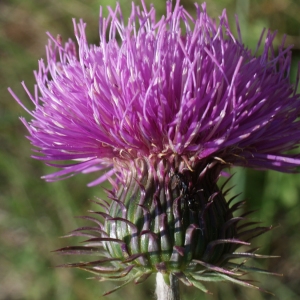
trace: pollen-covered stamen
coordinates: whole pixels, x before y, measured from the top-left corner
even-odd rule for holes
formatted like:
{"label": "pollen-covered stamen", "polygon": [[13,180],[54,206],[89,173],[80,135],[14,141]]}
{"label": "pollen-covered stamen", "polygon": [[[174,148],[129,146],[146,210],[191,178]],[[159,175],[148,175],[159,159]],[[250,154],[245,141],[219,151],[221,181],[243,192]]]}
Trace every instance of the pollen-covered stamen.
{"label": "pollen-covered stamen", "polygon": [[[269,227],[261,227],[249,228],[253,223],[246,220],[246,214],[241,217],[234,217],[233,213],[242,205],[242,201],[229,205],[224,196],[224,191],[217,186],[221,161],[209,162],[196,166],[192,172],[181,163],[170,160],[162,160],[158,162],[153,159],[139,159],[126,164],[124,171],[124,182],[120,182],[117,190],[109,193],[112,202],[108,208],[106,201],[101,200],[97,203],[106,211],[93,213],[103,217],[103,222],[99,223],[98,219],[88,218],[97,225],[84,227],[72,232],[69,236],[86,236],[90,238],[84,242],[90,253],[95,246],[97,252],[100,246],[106,251],[106,258],[86,263],[70,264],[69,267],[77,267],[98,274],[98,279],[134,281],[139,284],[153,273],[160,272],[164,274],[172,274],[184,283],[189,285],[193,285],[207,292],[198,279],[203,281],[227,279],[246,286],[252,286],[249,282],[237,278],[243,275],[247,267],[243,264],[232,264],[229,259],[244,258],[263,258],[268,257],[254,254],[255,248],[240,253],[235,251],[240,245],[249,246],[252,238],[269,230]],[[68,247],[57,251],[67,254],[86,254],[84,247]],[[119,166],[123,168],[124,164],[120,162]],[[107,258],[112,258],[111,263]]]}

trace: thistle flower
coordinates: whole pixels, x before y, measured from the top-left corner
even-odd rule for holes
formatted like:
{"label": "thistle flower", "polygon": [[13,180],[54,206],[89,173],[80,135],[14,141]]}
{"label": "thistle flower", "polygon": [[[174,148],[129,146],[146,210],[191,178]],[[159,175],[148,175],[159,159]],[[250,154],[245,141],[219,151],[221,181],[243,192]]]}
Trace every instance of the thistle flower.
{"label": "thistle flower", "polygon": [[[89,270],[100,280],[108,279],[141,282],[154,272],[162,272],[167,282],[170,274],[185,283],[207,291],[200,281],[230,280],[243,285],[252,286],[248,282],[238,278],[250,269],[243,264],[231,263],[230,259],[238,257],[259,257],[253,248],[240,254],[234,251],[241,245],[249,245],[249,240],[271,228],[260,227],[245,229],[252,224],[244,220],[246,215],[234,218],[233,213],[240,205],[225,201],[226,192],[216,184],[224,167],[241,166],[259,169],[270,169],[285,172],[295,172],[300,164],[300,154],[288,154],[289,150],[295,149],[300,141],[300,126],[298,118],[300,110],[299,94],[289,80],[292,47],[284,48],[284,38],[276,56],[273,46],[275,33],[263,31],[255,52],[244,47],[237,21],[238,38],[233,37],[224,9],[218,24],[207,15],[205,4],[201,7],[196,4],[196,18],[190,16],[177,0],[173,10],[171,0],[166,3],[166,16],[157,21],[154,8],[147,9],[143,0],[141,8],[133,4],[131,14],[125,26],[119,4],[114,11],[109,7],[109,16],[104,18],[100,9],[100,45],[88,45],[85,34],[85,25],[82,21],[74,26],[78,48],[70,39],[64,46],[60,37],[54,39],[51,35],[47,50],[47,65],[41,60],[36,75],[37,87],[35,95],[31,95],[23,82],[24,87],[35,106],[35,111],[28,110],[11,90],[14,97],[33,118],[29,123],[21,118],[29,132],[29,139],[41,155],[34,157],[62,169],[44,178],[50,182],[82,172],[102,171],[102,175],[90,185],[95,185],[109,179],[113,188],[109,195],[112,202],[98,201],[105,212],[96,212],[104,221],[91,217],[84,217],[96,223],[95,227],[83,227],[70,234],[90,237],[84,246],[59,249],[64,254],[91,254],[105,256],[102,260],[68,265]],[[264,38],[262,53],[258,53]]]}
{"label": "thistle flower", "polygon": [[[197,14],[195,20],[177,3],[172,12],[171,2],[167,0],[167,15],[159,21],[155,22],[155,11],[153,7],[148,11],[142,0],[143,10],[134,6],[126,27],[118,4],[114,12],[110,8],[107,20],[100,15],[100,44],[88,46],[85,34],[85,25],[82,21],[74,26],[78,47],[70,40],[63,46],[60,38],[56,40],[51,36],[47,50],[47,65],[40,59],[39,70],[35,74],[38,90],[32,96],[23,84],[36,109],[32,112],[24,107],[33,118],[29,123],[22,119],[30,134],[29,138],[42,156],[33,156],[49,163],[71,160],[76,164],[60,166],[62,170],[45,178],[50,181],[80,172],[107,170],[106,174],[93,183],[99,183],[119,171],[120,161],[124,161],[147,157],[156,160],[176,157],[192,170],[196,165],[211,162],[216,156],[224,165],[234,165],[288,172],[295,170],[300,161],[299,155],[294,156],[284,154],[299,143],[299,98],[289,81],[291,53],[289,47],[284,49],[283,42],[276,57],[273,45],[275,34],[268,31],[261,56],[257,56],[243,46],[241,36],[236,40],[231,33],[224,10],[218,25],[208,17],[203,4],[202,11],[196,4]],[[14,95],[17,101],[23,106],[22,102]],[[258,46],[264,37],[262,33]]]}

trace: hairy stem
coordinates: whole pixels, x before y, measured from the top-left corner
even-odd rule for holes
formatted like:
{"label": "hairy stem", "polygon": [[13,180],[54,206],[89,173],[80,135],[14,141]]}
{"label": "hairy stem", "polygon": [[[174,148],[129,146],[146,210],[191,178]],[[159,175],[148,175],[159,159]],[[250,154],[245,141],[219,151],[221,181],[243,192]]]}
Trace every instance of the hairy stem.
{"label": "hairy stem", "polygon": [[156,292],[157,300],[180,300],[179,285],[179,283],[177,277],[171,274],[170,274],[169,278],[170,282],[170,285],[166,284],[164,277],[162,273],[158,272],[156,276]]}

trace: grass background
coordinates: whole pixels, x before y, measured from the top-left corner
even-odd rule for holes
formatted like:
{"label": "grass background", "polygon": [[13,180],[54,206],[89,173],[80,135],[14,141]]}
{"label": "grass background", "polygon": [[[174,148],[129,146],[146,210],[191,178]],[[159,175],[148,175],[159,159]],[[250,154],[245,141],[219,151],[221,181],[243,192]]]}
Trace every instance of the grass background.
{"label": "grass background", "polygon": [[[87,32],[90,43],[98,43],[98,20],[99,4],[115,6],[115,1],[75,0],[1,0],[0,8],[0,146],[0,300],[17,300],[21,299],[40,300],[85,300],[100,299],[103,293],[115,285],[84,279],[90,275],[79,270],[53,268],[57,265],[68,262],[68,257],[56,255],[50,251],[73,243],[71,241],[57,238],[84,224],[73,216],[84,214],[94,206],[87,200],[102,195],[101,187],[86,188],[86,184],[93,179],[93,175],[78,176],[64,181],[53,183],[45,183],[40,176],[55,171],[30,158],[31,153],[30,144],[24,136],[27,132],[17,117],[24,116],[29,117],[17,104],[7,92],[7,86],[12,87],[16,94],[30,107],[30,103],[21,87],[20,82],[24,79],[29,89],[33,89],[34,81],[32,71],[37,68],[37,59],[45,57],[44,46],[47,42],[46,31],[50,31],[54,36],[59,33],[65,40],[73,35],[71,18],[83,18],[88,25]],[[237,174],[233,180],[237,185],[236,191],[243,192],[243,196],[248,199],[247,209],[257,209],[252,218],[265,224],[279,227],[260,238],[254,244],[262,246],[260,253],[280,255],[280,259],[267,260],[256,264],[278,273],[283,273],[285,277],[253,276],[254,280],[260,281],[259,285],[275,293],[275,297],[252,290],[228,284],[209,285],[214,295],[205,295],[193,288],[182,287],[183,299],[257,299],[274,299],[289,300],[300,299],[300,201],[300,175],[290,175],[273,172],[261,172],[250,170],[237,169]],[[287,36],[287,44],[294,44],[293,59],[292,80],[295,80],[296,65],[300,58],[300,3],[296,0],[207,0],[209,14],[216,18],[226,6],[229,19],[234,21],[234,15],[238,13],[245,45],[254,48],[263,27],[278,31],[277,44],[285,32]],[[123,297],[130,299],[153,299],[154,277],[143,284],[135,287],[133,283],[106,298],[111,300]],[[146,3],[154,2],[160,15],[164,13],[164,1],[154,0]],[[129,12],[131,2],[120,0],[126,16]],[[182,4],[189,10],[193,10],[193,1],[182,0]]]}

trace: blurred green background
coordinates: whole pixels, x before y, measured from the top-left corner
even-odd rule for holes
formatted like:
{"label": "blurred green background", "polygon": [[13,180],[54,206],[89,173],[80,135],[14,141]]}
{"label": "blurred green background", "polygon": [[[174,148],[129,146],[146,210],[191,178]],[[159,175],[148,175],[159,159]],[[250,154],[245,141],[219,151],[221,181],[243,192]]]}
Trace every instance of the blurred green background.
{"label": "blurred green background", "polygon": [[[73,36],[72,18],[83,18],[87,25],[87,33],[90,43],[98,43],[98,22],[99,6],[115,5],[115,1],[101,0],[0,0],[0,93],[1,97],[0,122],[0,259],[0,300],[15,300],[20,299],[41,300],[53,299],[66,300],[85,300],[100,299],[102,294],[115,285],[88,280],[89,274],[79,270],[54,268],[55,266],[70,261],[70,257],[53,254],[52,250],[72,244],[74,241],[58,238],[73,229],[86,224],[73,216],[84,215],[88,209],[97,209],[88,200],[96,196],[103,197],[101,187],[86,188],[86,184],[94,179],[95,175],[80,175],[57,183],[46,183],[39,177],[55,171],[30,158],[31,152],[29,141],[23,136],[28,134],[17,117],[24,116],[29,117],[18,105],[6,91],[9,85],[28,107],[33,107],[19,84],[23,79],[32,91],[34,83],[32,70],[37,69],[37,60],[45,55],[44,46],[47,42],[46,30],[55,35],[60,33],[64,40]],[[300,175],[290,175],[273,172],[263,172],[237,169],[232,184],[236,184],[235,192],[243,192],[243,197],[247,199],[247,209],[256,209],[252,219],[277,228],[256,240],[254,244],[261,246],[259,253],[282,256],[280,258],[251,263],[274,272],[283,273],[285,277],[276,277],[257,275],[252,277],[262,287],[275,293],[275,297],[249,289],[243,288],[226,283],[209,286],[214,295],[205,295],[196,289],[182,286],[182,299],[257,299],[274,299],[289,300],[300,299]],[[287,44],[294,44],[292,80],[295,81],[296,64],[300,59],[300,2],[296,0],[207,0],[208,13],[216,18],[226,6],[229,18],[234,25],[234,15],[238,13],[245,44],[254,49],[263,27],[279,30],[276,41],[278,45],[283,34],[287,33]],[[133,283],[106,298],[111,300],[123,297],[130,299],[154,299],[154,277],[143,284],[135,287]],[[146,3],[154,2],[160,15],[164,13],[164,1],[154,0]],[[120,1],[125,13],[129,13],[130,1]],[[193,1],[186,0],[181,3],[189,10],[193,10]]]}

